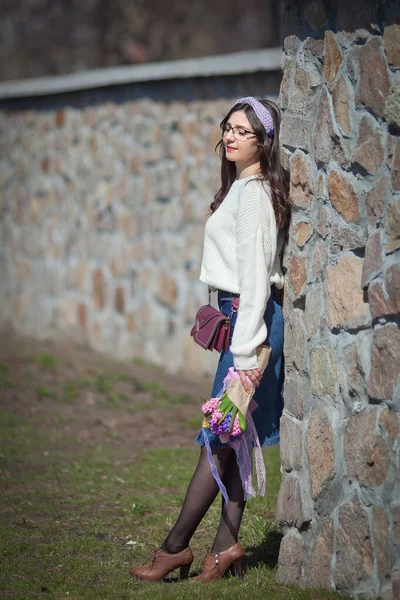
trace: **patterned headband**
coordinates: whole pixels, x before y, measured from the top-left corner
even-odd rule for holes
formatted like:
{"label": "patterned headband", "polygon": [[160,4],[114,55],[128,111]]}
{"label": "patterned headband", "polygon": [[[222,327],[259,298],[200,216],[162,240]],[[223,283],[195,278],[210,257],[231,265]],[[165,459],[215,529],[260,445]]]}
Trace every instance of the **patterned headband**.
{"label": "patterned headband", "polygon": [[273,120],[271,114],[267,108],[257,100],[253,97],[243,97],[236,101],[235,105],[240,103],[244,103],[250,105],[253,109],[258,118],[265,129],[268,135],[273,135],[274,131],[274,127]]}

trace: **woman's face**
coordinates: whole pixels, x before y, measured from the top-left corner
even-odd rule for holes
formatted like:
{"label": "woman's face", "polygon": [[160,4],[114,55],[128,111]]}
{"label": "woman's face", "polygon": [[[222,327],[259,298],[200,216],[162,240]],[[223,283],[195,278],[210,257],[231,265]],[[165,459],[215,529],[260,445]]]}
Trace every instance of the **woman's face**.
{"label": "woman's face", "polygon": [[[231,114],[225,126],[226,132],[222,139],[225,149],[225,154],[228,161],[235,162],[239,162],[245,165],[258,161],[259,153],[257,138],[251,125],[244,111],[240,110]],[[234,128],[235,134],[242,139],[236,139],[231,128]]]}

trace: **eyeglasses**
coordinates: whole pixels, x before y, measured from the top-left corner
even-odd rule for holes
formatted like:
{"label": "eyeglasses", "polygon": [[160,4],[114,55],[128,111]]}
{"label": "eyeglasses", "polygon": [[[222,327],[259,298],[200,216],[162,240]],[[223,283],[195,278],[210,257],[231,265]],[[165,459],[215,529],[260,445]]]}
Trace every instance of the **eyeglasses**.
{"label": "eyeglasses", "polygon": [[232,131],[234,138],[239,141],[243,141],[247,139],[249,135],[252,136],[256,135],[255,132],[249,131],[241,127],[232,127],[229,125],[224,125],[222,126],[221,127],[221,131],[222,137],[226,136]]}

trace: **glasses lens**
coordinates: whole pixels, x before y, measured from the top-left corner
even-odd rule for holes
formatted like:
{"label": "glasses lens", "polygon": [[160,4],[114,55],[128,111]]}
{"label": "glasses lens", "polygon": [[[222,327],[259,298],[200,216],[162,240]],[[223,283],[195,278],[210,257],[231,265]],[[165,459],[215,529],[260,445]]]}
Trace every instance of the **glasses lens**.
{"label": "glasses lens", "polygon": [[246,139],[246,132],[242,130],[236,130],[234,134],[236,139],[240,141],[242,141]]}

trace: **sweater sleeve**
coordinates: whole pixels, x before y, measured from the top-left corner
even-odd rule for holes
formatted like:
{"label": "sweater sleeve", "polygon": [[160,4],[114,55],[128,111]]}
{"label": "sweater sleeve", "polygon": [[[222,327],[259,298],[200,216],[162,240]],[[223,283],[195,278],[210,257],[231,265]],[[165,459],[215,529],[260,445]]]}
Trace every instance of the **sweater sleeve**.
{"label": "sweater sleeve", "polygon": [[264,313],[270,293],[269,270],[273,262],[276,250],[276,222],[270,195],[266,191],[261,182],[252,181],[245,185],[239,200],[236,228],[236,254],[240,299],[240,304],[231,345],[235,369],[246,370],[258,368],[256,352],[256,347],[265,342],[267,335],[267,329],[264,320]]}

